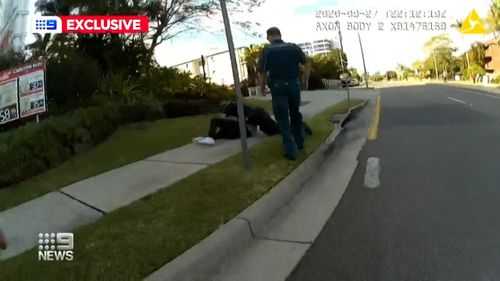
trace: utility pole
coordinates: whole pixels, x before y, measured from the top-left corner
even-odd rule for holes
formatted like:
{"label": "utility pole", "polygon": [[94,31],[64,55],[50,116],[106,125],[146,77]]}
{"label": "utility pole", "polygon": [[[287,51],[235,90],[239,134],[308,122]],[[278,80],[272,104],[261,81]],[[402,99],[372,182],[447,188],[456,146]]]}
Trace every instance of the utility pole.
{"label": "utility pole", "polygon": [[203,78],[205,82],[207,78],[206,74],[205,63],[206,65],[205,59],[203,55],[201,55],[201,61],[203,73]]}
{"label": "utility pole", "polygon": [[367,73],[365,60],[363,48],[362,43],[360,36],[360,34],[358,31],[358,36],[361,52],[363,62],[364,72],[364,77],[366,88],[368,88],[368,77]]}
{"label": "utility pole", "polygon": [[227,41],[231,62],[235,88],[237,97],[237,108],[239,124],[241,145],[243,157],[243,164],[246,169],[250,169],[250,159],[247,142],[246,127],[243,104],[243,97],[241,91],[241,83],[240,83],[235,49],[232,35],[230,23],[225,0],[220,0],[221,9],[224,22],[225,29]]}
{"label": "utility pole", "polygon": [[[342,68],[342,70],[346,72],[347,74],[347,71],[344,66],[343,61],[343,53],[344,53],[343,49],[343,45],[342,36],[340,28],[340,24],[337,20],[337,25],[339,34],[339,38],[341,49],[341,53],[340,57]],[[349,81],[346,81],[346,86],[347,94],[348,104],[350,104],[350,96],[349,85]]]}
{"label": "utility pole", "polygon": [[432,55],[433,53],[433,58],[434,62],[436,75],[436,79],[439,79],[438,72],[437,64],[435,56],[435,52],[433,49]]}

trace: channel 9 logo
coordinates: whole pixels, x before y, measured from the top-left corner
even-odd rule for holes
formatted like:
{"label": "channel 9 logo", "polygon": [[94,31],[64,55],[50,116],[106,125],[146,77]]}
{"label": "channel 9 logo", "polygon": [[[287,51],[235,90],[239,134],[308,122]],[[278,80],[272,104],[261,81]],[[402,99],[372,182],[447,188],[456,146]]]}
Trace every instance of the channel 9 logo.
{"label": "channel 9 logo", "polygon": [[38,252],[38,261],[72,261],[74,257],[73,253],[74,247],[74,233],[39,233],[38,238],[38,245],[39,243]]}
{"label": "channel 9 logo", "polygon": [[37,17],[32,18],[32,27],[31,29],[32,33],[38,33],[42,34],[47,33],[61,33],[62,31],[62,22],[60,18],[56,16],[41,16]]}

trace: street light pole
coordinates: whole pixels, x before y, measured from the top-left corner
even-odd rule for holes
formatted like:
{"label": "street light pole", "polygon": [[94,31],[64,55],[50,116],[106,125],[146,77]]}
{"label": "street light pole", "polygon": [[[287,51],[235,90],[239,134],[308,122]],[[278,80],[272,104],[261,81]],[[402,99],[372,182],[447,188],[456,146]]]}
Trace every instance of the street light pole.
{"label": "street light pole", "polygon": [[432,55],[433,53],[433,58],[435,67],[436,75],[436,79],[439,80],[438,71],[437,64],[435,56],[435,52],[433,49]]}
{"label": "street light pole", "polygon": [[362,42],[360,37],[360,33],[358,31],[358,36],[361,52],[363,62],[364,72],[364,76],[366,88],[368,88],[368,81],[367,77],[368,77],[367,73],[365,60],[363,46],[362,47]]}
{"label": "street light pole", "polygon": [[228,14],[225,0],[220,0],[221,9],[224,22],[227,41],[231,62],[235,88],[237,97],[237,108],[239,125],[240,133],[240,138],[243,157],[243,164],[246,169],[250,169],[250,159],[247,142],[246,125],[244,113],[243,101],[243,97],[241,91],[241,87],[235,50],[231,29],[231,27]]}
{"label": "street light pole", "polygon": [[[340,23],[337,21],[338,24],[337,25],[339,34],[339,38],[341,50],[340,59],[343,71],[344,71],[344,69],[347,74],[347,70],[344,68],[343,61],[343,53],[344,53],[343,49],[343,45],[342,36],[340,28]],[[346,81],[346,86],[347,94],[348,104],[350,104],[350,96],[349,85],[349,81]]]}

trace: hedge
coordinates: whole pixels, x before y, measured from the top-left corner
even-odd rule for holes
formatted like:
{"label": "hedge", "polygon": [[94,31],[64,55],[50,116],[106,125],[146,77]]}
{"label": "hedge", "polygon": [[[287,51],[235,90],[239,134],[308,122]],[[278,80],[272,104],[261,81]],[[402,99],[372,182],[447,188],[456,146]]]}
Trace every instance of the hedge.
{"label": "hedge", "polygon": [[156,101],[140,104],[125,104],[110,106],[97,106],[77,109],[63,115],[49,117],[37,123],[33,122],[21,127],[0,134],[0,185],[0,189],[29,178],[54,167],[86,149],[97,145],[108,137],[122,124],[155,120],[163,118],[170,118],[219,112],[220,107],[218,102],[206,100],[171,100],[163,102]]}

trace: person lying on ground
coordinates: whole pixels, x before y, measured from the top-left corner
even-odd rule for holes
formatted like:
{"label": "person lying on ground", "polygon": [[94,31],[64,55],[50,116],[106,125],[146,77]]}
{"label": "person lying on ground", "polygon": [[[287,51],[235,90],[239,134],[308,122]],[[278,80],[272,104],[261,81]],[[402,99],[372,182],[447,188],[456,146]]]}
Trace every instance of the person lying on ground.
{"label": "person lying on ground", "polygon": [[[217,139],[240,139],[240,132],[238,119],[237,106],[234,102],[226,105],[224,108],[222,117],[213,118],[210,123],[210,128],[208,133],[208,137],[203,137],[195,138],[194,141],[199,144],[214,145]],[[257,131],[261,131],[268,136],[273,136],[281,133],[276,121],[262,108],[254,108],[244,105],[244,113],[246,120],[246,130],[247,137],[251,137],[257,134]],[[304,122],[304,126],[308,135],[312,134],[311,130]]]}
{"label": "person lying on ground", "polygon": [[[269,115],[265,109],[259,107],[255,108],[249,107],[251,106],[244,105],[244,113],[247,123],[257,127],[264,133],[269,136],[275,135],[280,133],[279,128],[276,121]],[[231,102],[226,104],[223,111],[226,116],[232,116],[238,118],[237,108],[237,104],[235,102]],[[304,121],[303,123],[304,128],[307,135],[312,135],[312,130]]]}

